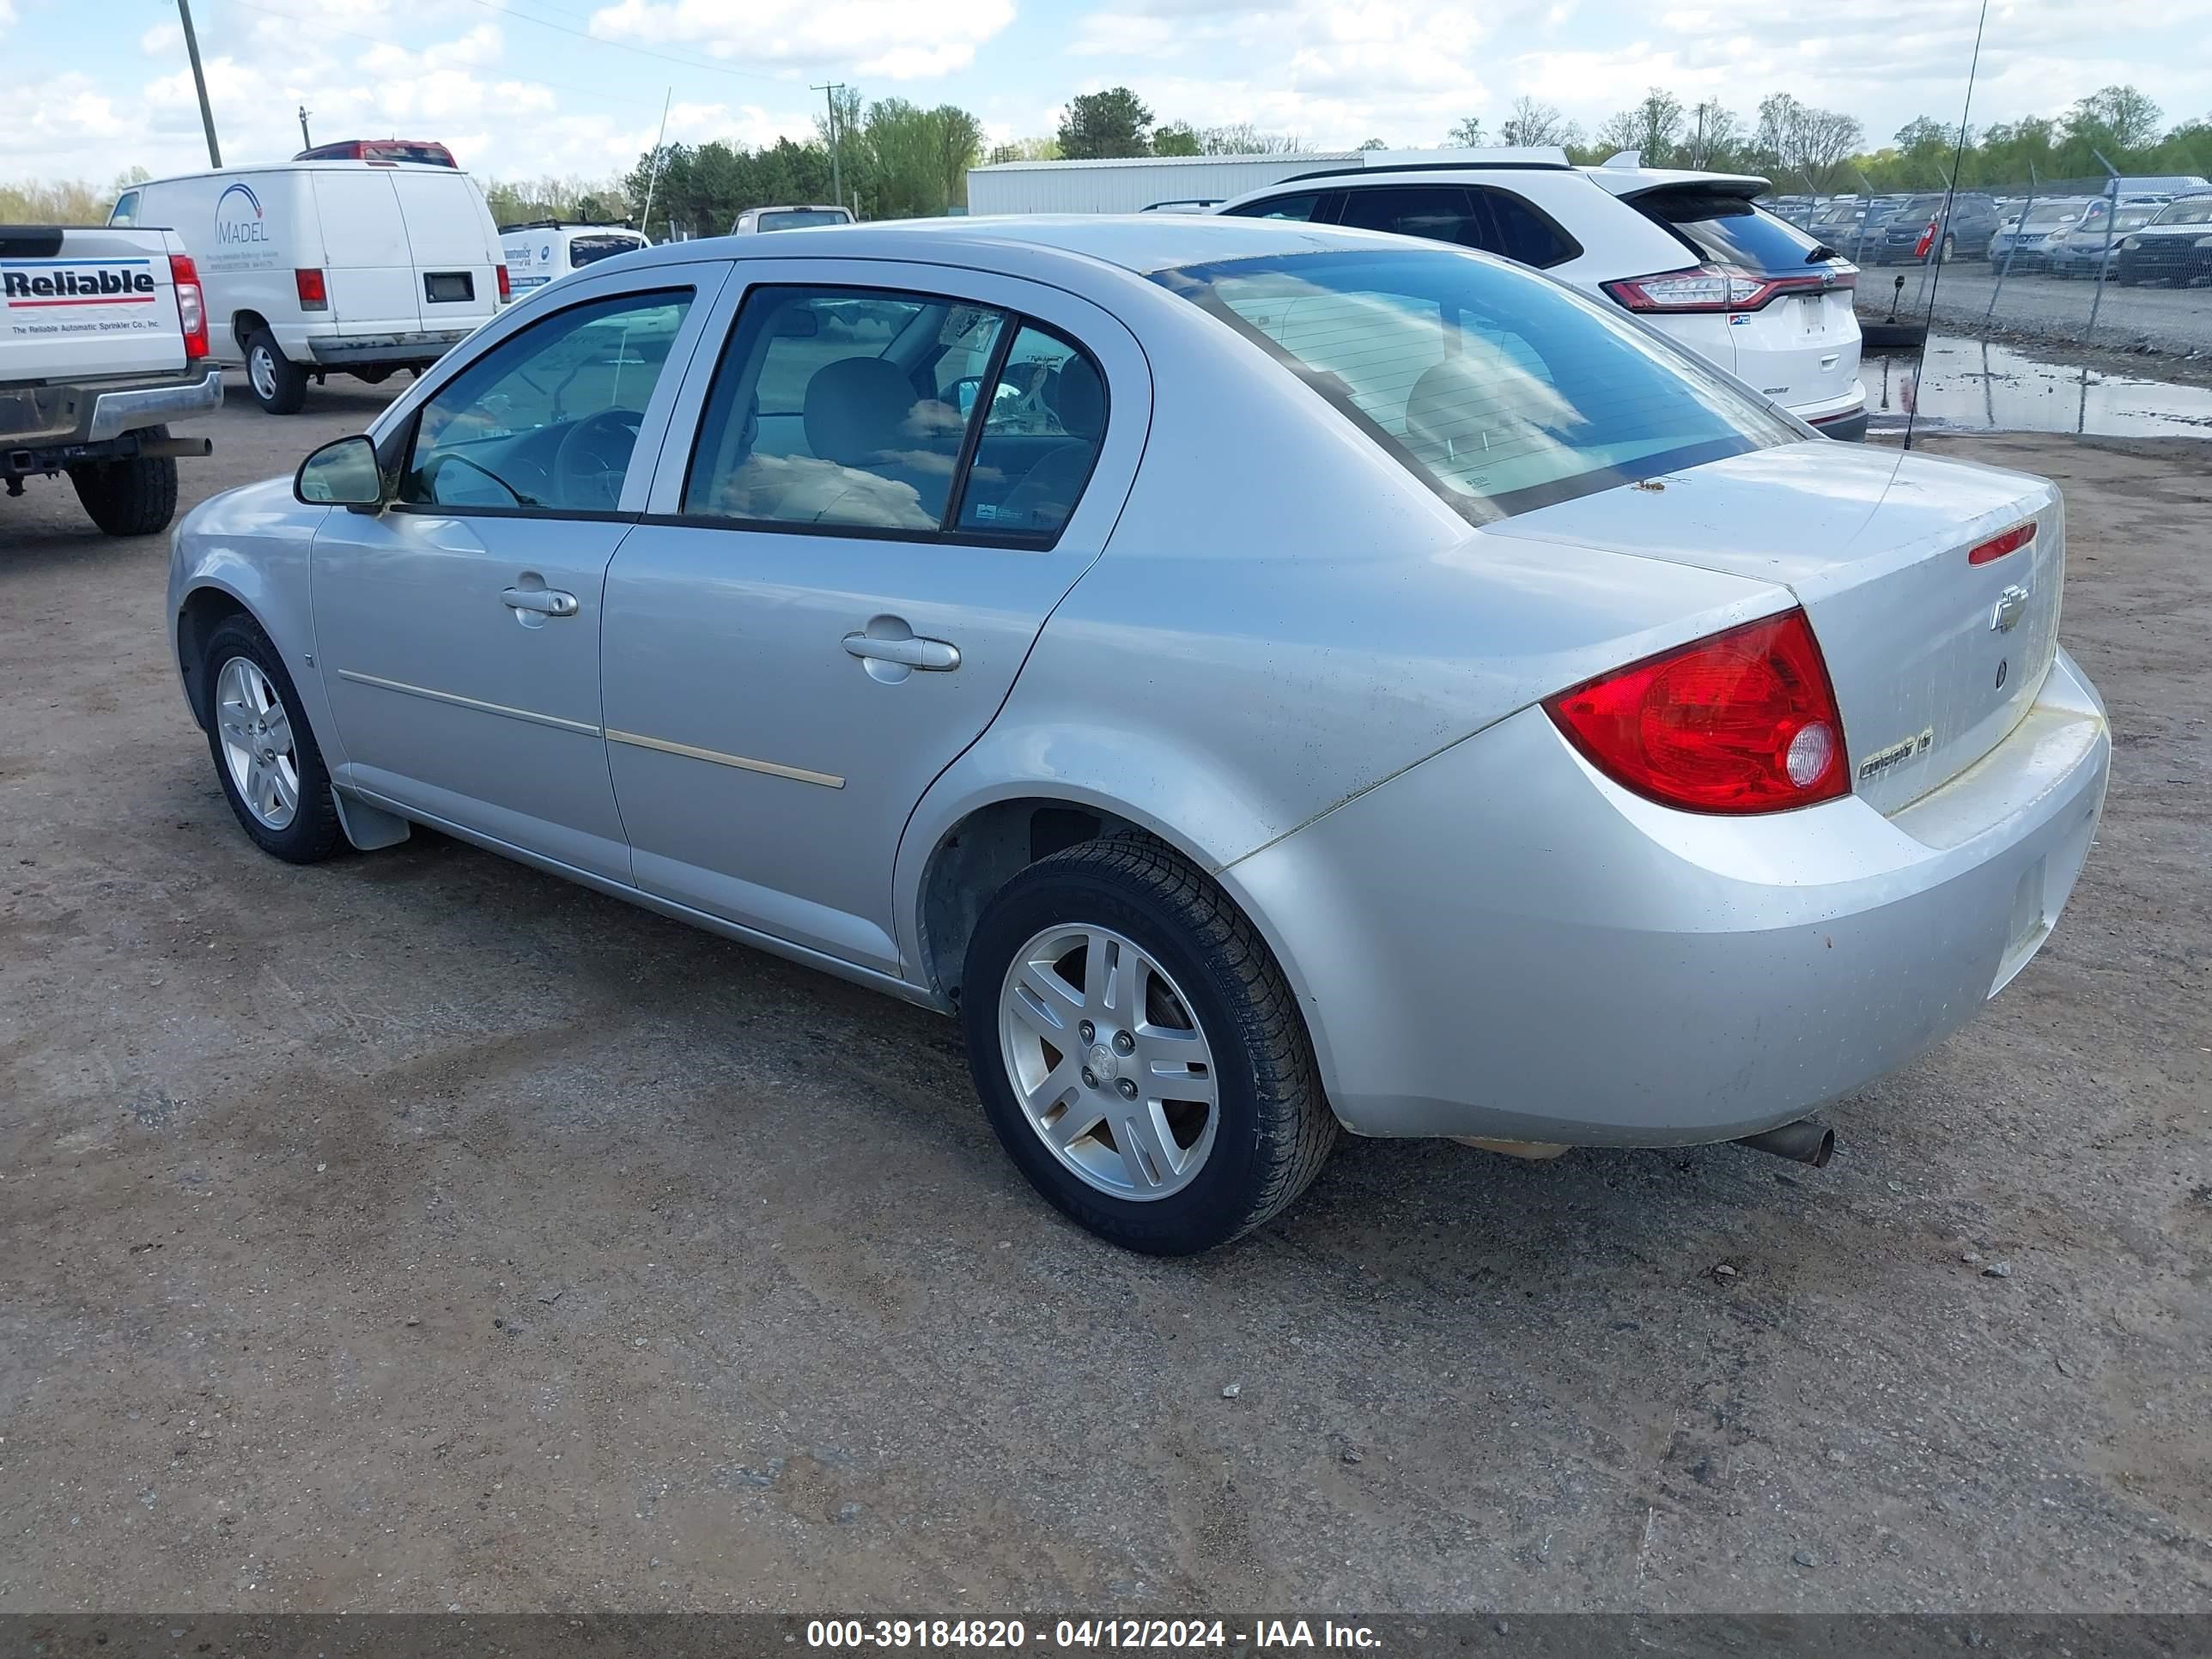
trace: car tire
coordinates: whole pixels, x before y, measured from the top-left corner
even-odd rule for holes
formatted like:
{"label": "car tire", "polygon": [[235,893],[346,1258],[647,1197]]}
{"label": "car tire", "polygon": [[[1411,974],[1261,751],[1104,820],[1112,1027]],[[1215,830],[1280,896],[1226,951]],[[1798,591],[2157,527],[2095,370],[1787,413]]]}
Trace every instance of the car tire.
{"label": "car tire", "polygon": [[255,330],[246,343],[246,371],[250,390],[264,411],[276,416],[297,413],[304,404],[307,380],[305,370],[289,361],[268,330]]}
{"label": "car tire", "polygon": [[[206,712],[210,749],[220,784],[242,829],[262,850],[290,863],[308,864],[328,859],[345,844],[327,771],[298,695],[280,654],[255,621],[240,613],[219,623],[205,643],[202,655],[202,705]],[[281,726],[268,717],[281,710]]]}
{"label": "car tire", "polygon": [[1948,234],[1942,239],[1938,255],[1938,264],[1947,264],[1952,262],[1956,257],[1957,246],[1954,236]]}
{"label": "car tire", "polygon": [[[131,537],[154,534],[167,526],[175,513],[179,481],[174,458],[136,456],[115,460],[84,463],[68,468],[68,475],[83,508],[100,530],[109,536]],[[153,435],[166,435],[166,428],[155,428]]]}
{"label": "car tire", "polygon": [[[979,920],[966,952],[962,1006],[971,1072],[991,1124],[1008,1154],[1043,1197],[1098,1237],[1133,1250],[1165,1256],[1194,1254],[1236,1239],[1279,1213],[1314,1180],[1333,1146],[1336,1129],[1296,999],[1263,939],[1219,889],[1181,857],[1150,840],[1116,838],[1081,842],[1027,867],[994,897]],[[1007,1012],[1017,997],[1033,1006],[1039,956],[1080,935],[1076,978],[1060,957],[1055,1014],[1042,1016],[1066,1042],[1056,1047],[1042,1034],[1037,1014]],[[1094,950],[1115,985],[1140,988],[1119,1015],[1081,988]],[[1155,1054],[1194,1036],[1204,1066],[1157,1071]],[[1204,1075],[1212,1103],[1176,1097],[1176,1079]],[[1079,1131],[1061,1151],[1048,1141],[1054,1124]],[[1136,1085],[1139,1066],[1165,1097]],[[1097,1127],[1083,1131],[1075,1118],[1088,1110]],[[1017,1079],[1047,1073],[1027,1089]]]}

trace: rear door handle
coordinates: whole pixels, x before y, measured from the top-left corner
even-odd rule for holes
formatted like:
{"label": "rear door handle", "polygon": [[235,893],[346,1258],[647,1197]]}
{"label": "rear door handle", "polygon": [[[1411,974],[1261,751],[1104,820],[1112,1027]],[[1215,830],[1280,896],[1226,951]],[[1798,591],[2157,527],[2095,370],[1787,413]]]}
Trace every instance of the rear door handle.
{"label": "rear door handle", "polygon": [[509,587],[502,592],[502,601],[508,607],[518,611],[531,612],[551,617],[571,617],[578,614],[579,602],[574,594],[546,588],[528,590]]}
{"label": "rear door handle", "polygon": [[945,641],[920,637],[886,639],[856,632],[845,635],[842,642],[846,652],[855,658],[884,662],[926,671],[947,672],[959,667],[962,655],[957,647]]}

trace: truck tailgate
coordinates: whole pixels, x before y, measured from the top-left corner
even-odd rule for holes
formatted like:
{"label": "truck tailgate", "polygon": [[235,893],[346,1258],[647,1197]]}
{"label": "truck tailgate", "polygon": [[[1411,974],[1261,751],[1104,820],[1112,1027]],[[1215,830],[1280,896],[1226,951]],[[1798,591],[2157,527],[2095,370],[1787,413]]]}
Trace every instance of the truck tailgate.
{"label": "truck tailgate", "polygon": [[166,232],[118,228],[0,227],[0,384],[67,380],[179,372],[185,365],[185,341],[172,281]]}

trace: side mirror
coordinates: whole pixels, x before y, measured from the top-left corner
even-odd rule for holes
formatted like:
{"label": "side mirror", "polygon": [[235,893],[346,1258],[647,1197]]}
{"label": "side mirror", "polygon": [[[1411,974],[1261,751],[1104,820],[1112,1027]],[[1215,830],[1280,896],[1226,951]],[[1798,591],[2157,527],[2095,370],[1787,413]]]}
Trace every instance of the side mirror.
{"label": "side mirror", "polygon": [[980,392],[981,380],[979,375],[963,376],[955,381],[948,390],[952,392],[959,414],[964,417],[971,412]]}
{"label": "side mirror", "polygon": [[310,453],[301,465],[295,477],[295,498],[302,503],[376,509],[385,504],[385,486],[374,447],[368,436],[356,434],[337,440]]}

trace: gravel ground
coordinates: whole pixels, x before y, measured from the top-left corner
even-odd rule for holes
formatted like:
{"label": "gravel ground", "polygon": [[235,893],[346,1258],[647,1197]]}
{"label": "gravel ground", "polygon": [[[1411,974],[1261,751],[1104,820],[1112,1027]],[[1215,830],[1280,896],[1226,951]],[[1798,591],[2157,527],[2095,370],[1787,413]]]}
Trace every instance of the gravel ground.
{"label": "gravel ground", "polygon": [[[2212,358],[2212,289],[2125,288],[2107,281],[2093,334],[2088,327],[2095,283],[2016,271],[2004,280],[1993,317],[1987,317],[1997,278],[1989,264],[1962,261],[1944,267],[1936,289],[1934,318],[1938,328],[1953,332],[1992,332],[2008,339],[2057,345],[2087,343],[2098,349],[2141,356],[2148,352],[2179,358]],[[1858,308],[1863,319],[1881,319],[1892,305],[1896,270],[1869,267],[1859,276]],[[1924,271],[1908,268],[1899,315],[1917,319],[1929,315]],[[2154,372],[2151,365],[2137,364],[2137,372]]]}
{"label": "gravel ground", "polygon": [[[974,1105],[953,1025],[422,832],[403,848],[298,870],[258,856],[231,822],[170,671],[160,618],[165,539],[102,540],[51,483],[0,515],[0,1610],[737,1608],[923,1612],[1306,1606],[1370,1609],[2212,1610],[2212,789],[2207,783],[2211,482],[2188,449],[1935,438],[1928,449],[2051,471],[2070,488],[2074,558],[2065,635],[2108,697],[2120,746],[2102,838],[2057,937],[1979,1021],[1902,1075],[1832,1110],[1843,1151],[1820,1172],[1727,1148],[1515,1162],[1444,1144],[1348,1143],[1301,1206],[1257,1239],[1189,1263],[1124,1256],[1063,1225],[1019,1183]],[[310,392],[308,415],[274,422],[234,396],[189,493],[257,477],[367,417],[376,397]]]}

